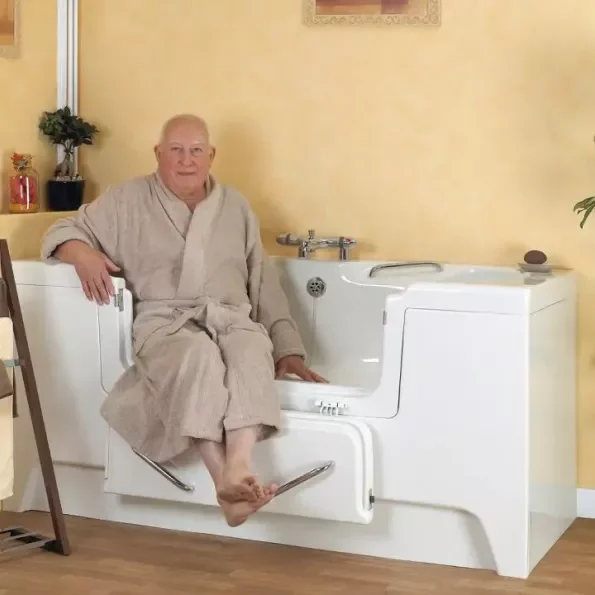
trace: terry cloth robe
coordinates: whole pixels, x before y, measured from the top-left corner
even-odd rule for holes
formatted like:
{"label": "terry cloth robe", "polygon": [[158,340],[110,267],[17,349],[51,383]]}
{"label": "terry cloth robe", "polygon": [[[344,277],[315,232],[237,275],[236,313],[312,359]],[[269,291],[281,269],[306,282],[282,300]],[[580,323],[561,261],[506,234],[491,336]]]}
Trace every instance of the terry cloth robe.
{"label": "terry cloth robe", "polygon": [[157,172],[110,187],[93,202],[82,206],[75,216],[56,221],[43,238],[41,256],[47,263],[58,262],[53,253],[59,245],[69,240],[80,240],[103,252],[120,268],[134,299],[133,347],[134,363],[118,380],[100,408],[103,418],[130,446],[157,462],[165,462],[191,448],[194,439],[222,440],[224,431],[261,424],[265,439],[280,428],[280,404],[274,385],[274,364],[285,355],[305,356],[305,351],[276,272],[262,246],[258,221],[247,200],[238,192],[209,178],[207,197],[192,211],[167,189]]}

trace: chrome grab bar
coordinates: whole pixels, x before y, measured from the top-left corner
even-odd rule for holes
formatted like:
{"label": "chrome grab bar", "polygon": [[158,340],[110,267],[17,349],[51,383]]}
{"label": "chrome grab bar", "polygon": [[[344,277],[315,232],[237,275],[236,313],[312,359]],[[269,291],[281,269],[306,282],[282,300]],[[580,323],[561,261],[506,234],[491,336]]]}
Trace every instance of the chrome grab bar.
{"label": "chrome grab bar", "polygon": [[[321,474],[335,466],[335,461],[327,461],[321,465],[286,483],[280,486],[274,496],[278,496],[287,491]],[[181,481],[162,466],[136,450],[132,449],[135,454],[156,471],[181,490],[189,492],[194,491],[194,486],[188,486]]]}
{"label": "chrome grab bar", "polygon": [[328,470],[333,468],[335,465],[335,461],[328,461],[323,464],[280,486],[274,495],[276,497],[313,478]]}
{"label": "chrome grab bar", "polygon": [[413,261],[409,262],[395,263],[390,263],[380,264],[373,267],[372,268],[369,273],[369,278],[373,277],[376,272],[384,269],[395,268],[413,267],[424,266],[431,266],[435,268],[438,272],[442,272],[444,270],[442,265],[439,263],[431,261]]}
{"label": "chrome grab bar", "polygon": [[161,465],[152,460],[134,449],[132,450],[135,454],[151,467],[178,488],[184,491],[189,492],[194,492],[194,486],[189,486],[185,484],[166,469]]}

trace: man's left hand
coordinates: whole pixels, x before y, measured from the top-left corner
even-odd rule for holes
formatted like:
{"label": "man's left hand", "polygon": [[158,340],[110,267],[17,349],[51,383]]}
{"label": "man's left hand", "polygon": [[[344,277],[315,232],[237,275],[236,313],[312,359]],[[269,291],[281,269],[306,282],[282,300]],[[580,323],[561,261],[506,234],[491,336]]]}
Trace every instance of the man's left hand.
{"label": "man's left hand", "polygon": [[276,368],[276,378],[281,379],[288,374],[293,374],[306,381],[320,383],[328,383],[328,381],[305,366],[304,360],[301,357],[294,355],[281,358],[277,363]]}

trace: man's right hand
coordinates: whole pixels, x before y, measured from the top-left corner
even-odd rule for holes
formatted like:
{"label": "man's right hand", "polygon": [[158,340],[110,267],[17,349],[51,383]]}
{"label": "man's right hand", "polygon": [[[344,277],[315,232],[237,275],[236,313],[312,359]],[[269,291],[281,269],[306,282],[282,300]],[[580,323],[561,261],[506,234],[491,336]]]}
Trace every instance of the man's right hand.
{"label": "man's right hand", "polygon": [[114,288],[110,273],[119,272],[120,268],[111,261],[106,255],[82,242],[75,240],[63,243],[56,252],[56,256],[59,260],[73,265],[81,282],[82,288],[88,300],[94,301],[98,304],[110,304],[110,299],[114,294]]}

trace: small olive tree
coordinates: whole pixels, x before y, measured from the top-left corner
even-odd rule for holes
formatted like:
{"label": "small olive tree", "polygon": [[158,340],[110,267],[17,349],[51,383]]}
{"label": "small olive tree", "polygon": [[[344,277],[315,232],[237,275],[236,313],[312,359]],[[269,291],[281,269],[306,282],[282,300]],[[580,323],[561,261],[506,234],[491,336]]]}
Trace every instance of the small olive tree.
{"label": "small olive tree", "polygon": [[54,145],[61,145],[64,150],[64,158],[54,171],[54,176],[58,179],[73,180],[80,179],[79,173],[75,172],[74,161],[74,150],[81,145],[92,145],[94,136],[98,131],[97,127],[73,114],[68,106],[50,112],[44,111],[39,123],[39,129],[50,141]]}

